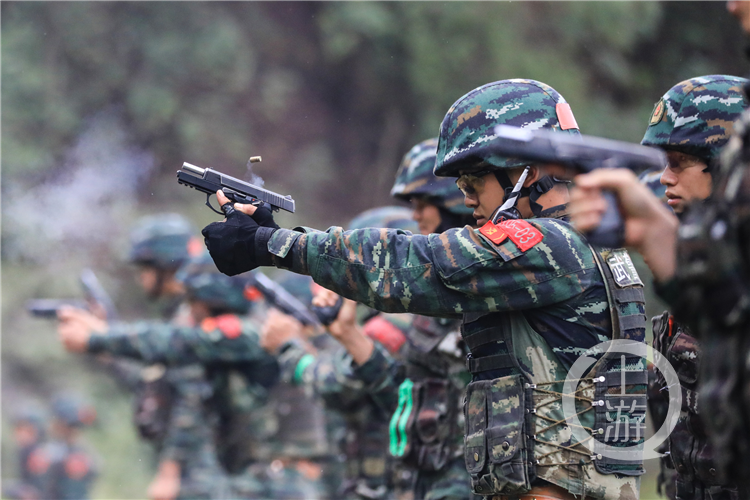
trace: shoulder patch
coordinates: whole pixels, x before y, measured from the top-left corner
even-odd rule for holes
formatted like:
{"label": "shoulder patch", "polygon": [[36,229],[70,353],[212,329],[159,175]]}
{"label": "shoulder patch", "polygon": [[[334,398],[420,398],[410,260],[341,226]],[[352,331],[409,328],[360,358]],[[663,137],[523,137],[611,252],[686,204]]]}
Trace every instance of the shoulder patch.
{"label": "shoulder patch", "polygon": [[51,464],[50,458],[44,450],[37,448],[28,457],[26,466],[31,473],[35,475],[40,475],[46,473]]}
{"label": "shoulder patch", "polygon": [[540,230],[531,225],[530,223],[522,219],[509,219],[500,223],[497,227],[504,232],[523,253],[542,241],[544,237]]}
{"label": "shoulder patch", "polygon": [[627,251],[623,249],[617,249],[612,251],[610,255],[606,258],[606,262],[612,273],[614,279],[617,285],[622,288],[635,285],[643,285],[635,267]]}
{"label": "shoulder patch", "polygon": [[216,317],[216,323],[218,328],[226,338],[233,339],[239,337],[242,332],[242,324],[240,320],[236,315],[230,314],[226,314]]}
{"label": "shoulder patch", "polygon": [[87,457],[81,453],[77,452],[70,455],[66,458],[64,467],[67,476],[72,479],[77,480],[84,478],[90,469]]}
{"label": "shoulder patch", "polygon": [[496,226],[492,221],[488,221],[479,231],[493,243],[497,245],[504,241],[507,237],[507,234]]}
{"label": "shoulder patch", "polygon": [[663,97],[656,104],[649,122],[649,125],[655,125],[661,121],[665,110],[665,105]]}

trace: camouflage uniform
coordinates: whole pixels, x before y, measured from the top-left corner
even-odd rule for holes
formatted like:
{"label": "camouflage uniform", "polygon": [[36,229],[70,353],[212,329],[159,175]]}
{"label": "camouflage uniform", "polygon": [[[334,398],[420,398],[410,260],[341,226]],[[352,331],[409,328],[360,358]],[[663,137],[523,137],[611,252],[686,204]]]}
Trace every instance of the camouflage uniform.
{"label": "camouflage uniform", "polygon": [[[409,234],[399,230],[369,229],[345,232],[336,226],[325,232],[304,228],[292,231],[263,225],[254,232],[255,261],[229,260],[214,236],[224,228],[213,226],[204,229],[208,247],[222,268],[231,272],[246,265],[271,264],[313,277],[318,284],[383,311],[464,317],[462,336],[472,353],[467,363],[473,376],[466,399],[465,459],[475,493],[509,495],[522,493],[539,484],[553,484],[574,494],[603,499],[637,499],[642,466],[639,460],[618,463],[595,452],[602,442],[597,437],[589,444],[580,443],[561,427],[560,386],[568,368],[588,349],[614,336],[643,342],[645,321],[641,283],[626,252],[619,250],[592,251],[585,239],[564,220],[564,206],[542,211],[536,202],[552,179],[533,187],[528,197],[537,217],[528,221],[510,220],[499,224],[493,234],[465,227],[427,236]],[[482,86],[456,102],[442,123],[435,174],[456,176],[460,170],[496,167],[496,171],[525,164],[485,153],[481,145],[492,138],[492,127],[499,123],[535,128],[544,127],[577,133],[572,113],[562,97],[547,85],[528,80],[508,80]],[[628,397],[636,411],[622,414],[635,430],[645,416],[645,367],[641,358],[627,358],[624,366],[610,356],[601,356],[593,373],[582,380],[580,392],[590,401],[604,401],[611,386],[619,386],[620,371],[626,372]],[[584,427],[597,429],[612,446],[610,411],[597,411],[590,402],[579,409]],[[537,410],[525,419],[525,403]]]}
{"label": "camouflage uniform", "polygon": [[[704,410],[698,389],[700,361],[703,355],[700,343],[683,324],[677,323],[666,310],[661,316],[653,318],[654,348],[663,354],[676,370],[679,377],[683,393],[682,410],[678,421],[667,442],[669,453],[661,462],[667,498],[683,500],[738,499],[736,485],[718,482],[713,447],[708,439],[702,414]],[[742,86],[747,83],[746,79],[725,75],[709,75],[680,82],[666,93],[656,104],[642,144],[690,154],[698,157],[708,165],[710,171],[716,170],[719,152],[731,135],[734,122],[749,105],[742,93]],[[669,404],[663,376],[656,373],[657,388],[650,406],[656,413],[665,413],[662,407]]]}

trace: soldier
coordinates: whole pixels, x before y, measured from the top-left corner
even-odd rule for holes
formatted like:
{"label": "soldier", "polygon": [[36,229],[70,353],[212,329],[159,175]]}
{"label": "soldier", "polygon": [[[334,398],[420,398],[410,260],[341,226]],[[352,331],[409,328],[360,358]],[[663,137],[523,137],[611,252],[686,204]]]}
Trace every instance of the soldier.
{"label": "soldier", "polygon": [[[405,378],[390,379],[391,391],[384,390],[382,380],[377,385],[382,405],[388,408],[390,416],[390,453],[399,460],[413,476],[410,491],[413,498],[434,500],[445,499],[464,499],[472,497],[462,455],[464,422],[461,397],[471,377],[465,366],[465,358],[469,351],[459,335],[460,321],[456,319],[431,317],[415,315],[407,335],[408,339],[402,358],[405,369]],[[391,194],[398,199],[412,202],[413,217],[419,224],[419,234],[426,235],[465,225],[473,225],[472,208],[463,205],[463,194],[457,187],[453,179],[435,176],[433,172],[437,152],[438,138],[417,143],[403,158]],[[374,352],[372,356],[356,370],[359,375],[369,381],[397,371],[387,368],[385,359]]]}
{"label": "soldier", "polygon": [[399,167],[394,185],[391,190],[391,197],[411,203],[413,211],[411,216],[419,225],[419,233],[425,235],[433,233],[439,233],[451,228],[474,224],[471,209],[463,204],[463,195],[452,180],[435,176],[433,171],[438,139],[432,138],[421,142],[413,147],[404,157]]}
{"label": "soldier", "polygon": [[[465,460],[474,492],[481,495],[571,499],[576,495],[602,499],[638,499],[642,464],[635,451],[633,460],[617,460],[594,451],[623,437],[610,432],[608,411],[595,411],[592,403],[580,403],[578,410],[586,428],[597,429],[603,442],[590,436],[581,442],[569,432],[561,406],[561,383],[578,356],[605,340],[623,338],[643,341],[645,321],[641,284],[625,250],[593,251],[584,238],[565,222],[567,186],[546,175],[545,166],[527,164],[494,155],[486,146],[497,124],[551,129],[560,133],[579,133],[569,105],[555,89],[534,80],[503,80],[477,88],[454,103],[441,125],[435,174],[455,177],[481,229],[459,228],[424,237],[382,228],[345,232],[337,226],[326,231],[280,229],[273,221],[269,209],[237,204],[225,207],[226,221],[209,225],[202,231],[217,268],[230,276],[266,264],[313,276],[314,281],[346,297],[385,311],[464,317],[462,336],[471,352],[467,364],[473,380],[468,386],[465,410]],[[645,409],[645,367],[641,358],[627,358],[624,364],[607,354],[580,382],[581,399],[598,403],[610,389],[620,391],[620,371],[633,373],[626,377],[633,408],[618,415],[637,430]],[[502,222],[494,216],[508,189],[519,183],[524,189],[516,210],[528,220],[508,218]],[[643,436],[634,436],[628,444],[637,444]],[[229,201],[219,192],[222,207]],[[618,301],[609,303],[608,293]]]}
{"label": "soldier", "polygon": [[[706,201],[687,207],[679,220],[660,206],[648,192],[635,182],[633,174],[625,170],[596,171],[576,178],[577,190],[573,193],[576,225],[585,231],[598,226],[605,203],[598,193],[604,188],[616,194],[625,229],[625,243],[641,252],[655,277],[657,290],[670,305],[674,315],[702,341],[702,358],[711,361],[701,364],[701,406],[711,409],[711,417],[704,422],[714,450],[715,476],[718,483],[736,482],[740,488],[739,498],[746,498],[748,489],[748,451],[750,447],[750,431],[746,422],[748,380],[746,362],[748,350],[747,340],[748,290],[746,235],[748,224],[747,146],[750,117],[746,111],[733,126],[734,131],[711,174],[713,189]],[[729,1],[727,9],[739,19],[745,33],[750,35],[750,3]]]}
{"label": "soldier", "polygon": [[[711,75],[689,79],[677,84],[657,102],[642,144],[666,150],[669,161],[661,176],[661,184],[666,187],[665,198],[679,218],[689,204],[703,202],[710,194],[712,187],[712,175],[717,169],[720,149],[725,145],[733,131],[733,123],[749,105],[742,91],[747,79],[722,75]],[[717,480],[713,448],[707,437],[703,414],[706,410],[699,405],[699,368],[702,350],[698,341],[686,326],[679,322],[666,310],[662,315],[653,318],[654,348],[662,353],[677,371],[683,391],[682,410],[679,421],[668,439],[669,455],[661,466],[676,469],[674,484],[665,484],[668,498],[684,500],[733,500],[738,498],[737,487],[731,484],[722,484]],[[668,405],[668,395],[663,377],[659,373],[659,395]],[[664,476],[669,476],[671,472],[663,471]],[[656,398],[650,405],[659,404]]]}
{"label": "soldier", "polygon": [[33,482],[41,493],[40,498],[62,500],[84,500],[89,498],[92,484],[97,475],[97,461],[80,441],[80,430],[95,423],[96,415],[94,408],[77,397],[69,395],[63,395],[55,398],[52,405],[51,440],[43,445],[34,449],[28,457],[28,463]]}
{"label": "soldier", "polygon": [[[393,498],[396,472],[388,456],[388,414],[379,407],[368,394],[362,381],[354,377],[352,357],[339,344],[323,350],[308,348],[299,333],[301,325],[297,322],[290,321],[264,329],[263,344],[271,352],[278,352],[283,380],[310,388],[325,402],[327,408],[341,414],[346,427],[340,446],[345,462],[345,474],[331,498],[350,499],[362,499]],[[368,320],[361,328],[362,334],[374,339],[387,358],[399,351],[405,340],[404,333],[409,319],[393,317],[401,315],[378,316]],[[353,219],[349,228],[378,227],[399,228],[405,230],[417,230],[417,226],[410,218],[410,210],[399,207],[379,207],[364,212]],[[338,327],[338,321],[329,327],[334,334]],[[356,315],[346,307],[344,314]]]}
{"label": "soldier", "polygon": [[[141,436],[153,444],[158,454],[157,472],[148,489],[149,498],[170,500],[176,498],[212,498],[217,489],[214,477],[219,469],[211,453],[196,454],[196,450],[213,450],[212,437],[207,430],[210,426],[203,420],[203,398],[208,386],[203,366],[197,365],[168,369],[163,362],[151,361],[141,365],[135,383],[134,422]],[[184,285],[176,277],[177,271],[190,257],[193,227],[182,217],[175,213],[141,218],[131,233],[129,261],[137,266],[139,283],[148,297],[160,300],[165,321],[157,323],[163,330],[191,323],[187,306],[184,302]],[[76,352],[86,352],[85,342],[76,344],[74,340],[91,331],[91,325],[95,325],[114,339],[118,338],[142,327],[145,323],[108,323],[84,311],[67,310],[60,313],[60,334],[67,349]],[[123,357],[117,357],[117,366],[123,366]],[[201,248],[193,246],[192,251],[202,252]]]}
{"label": "soldier", "polygon": [[40,500],[42,488],[40,482],[41,476],[34,471],[34,462],[29,460],[30,456],[38,449],[44,445],[46,438],[47,417],[42,409],[35,405],[25,404],[12,415],[13,431],[13,439],[16,449],[18,460],[17,464],[19,479],[3,486],[3,494],[5,498],[21,500]]}

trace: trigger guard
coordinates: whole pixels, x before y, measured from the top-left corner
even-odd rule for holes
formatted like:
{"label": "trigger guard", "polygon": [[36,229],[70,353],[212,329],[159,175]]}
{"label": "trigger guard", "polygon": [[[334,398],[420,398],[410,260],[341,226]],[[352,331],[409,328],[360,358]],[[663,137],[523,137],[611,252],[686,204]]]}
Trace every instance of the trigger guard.
{"label": "trigger guard", "polygon": [[226,214],[223,212],[216,209],[211,205],[210,200],[210,194],[207,194],[206,202],[205,205],[209,207],[211,210],[219,215],[225,216]]}

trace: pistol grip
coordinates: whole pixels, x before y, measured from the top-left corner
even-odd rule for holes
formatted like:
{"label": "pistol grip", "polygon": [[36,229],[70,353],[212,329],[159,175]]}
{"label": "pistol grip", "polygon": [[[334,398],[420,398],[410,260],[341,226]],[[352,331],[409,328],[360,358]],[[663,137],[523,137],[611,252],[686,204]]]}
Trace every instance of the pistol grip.
{"label": "pistol grip", "polygon": [[312,312],[316,315],[321,324],[325,326],[328,326],[333,323],[336,319],[343,303],[343,298],[339,297],[336,302],[333,306],[326,306],[324,307],[312,305],[311,308]]}
{"label": "pistol grip", "polygon": [[586,236],[589,242],[593,245],[605,248],[619,248],[623,246],[624,238],[624,224],[618,208],[617,200],[614,194],[610,191],[603,191],[603,195],[607,202],[607,209],[604,214],[600,225],[594,230],[587,233]]}

